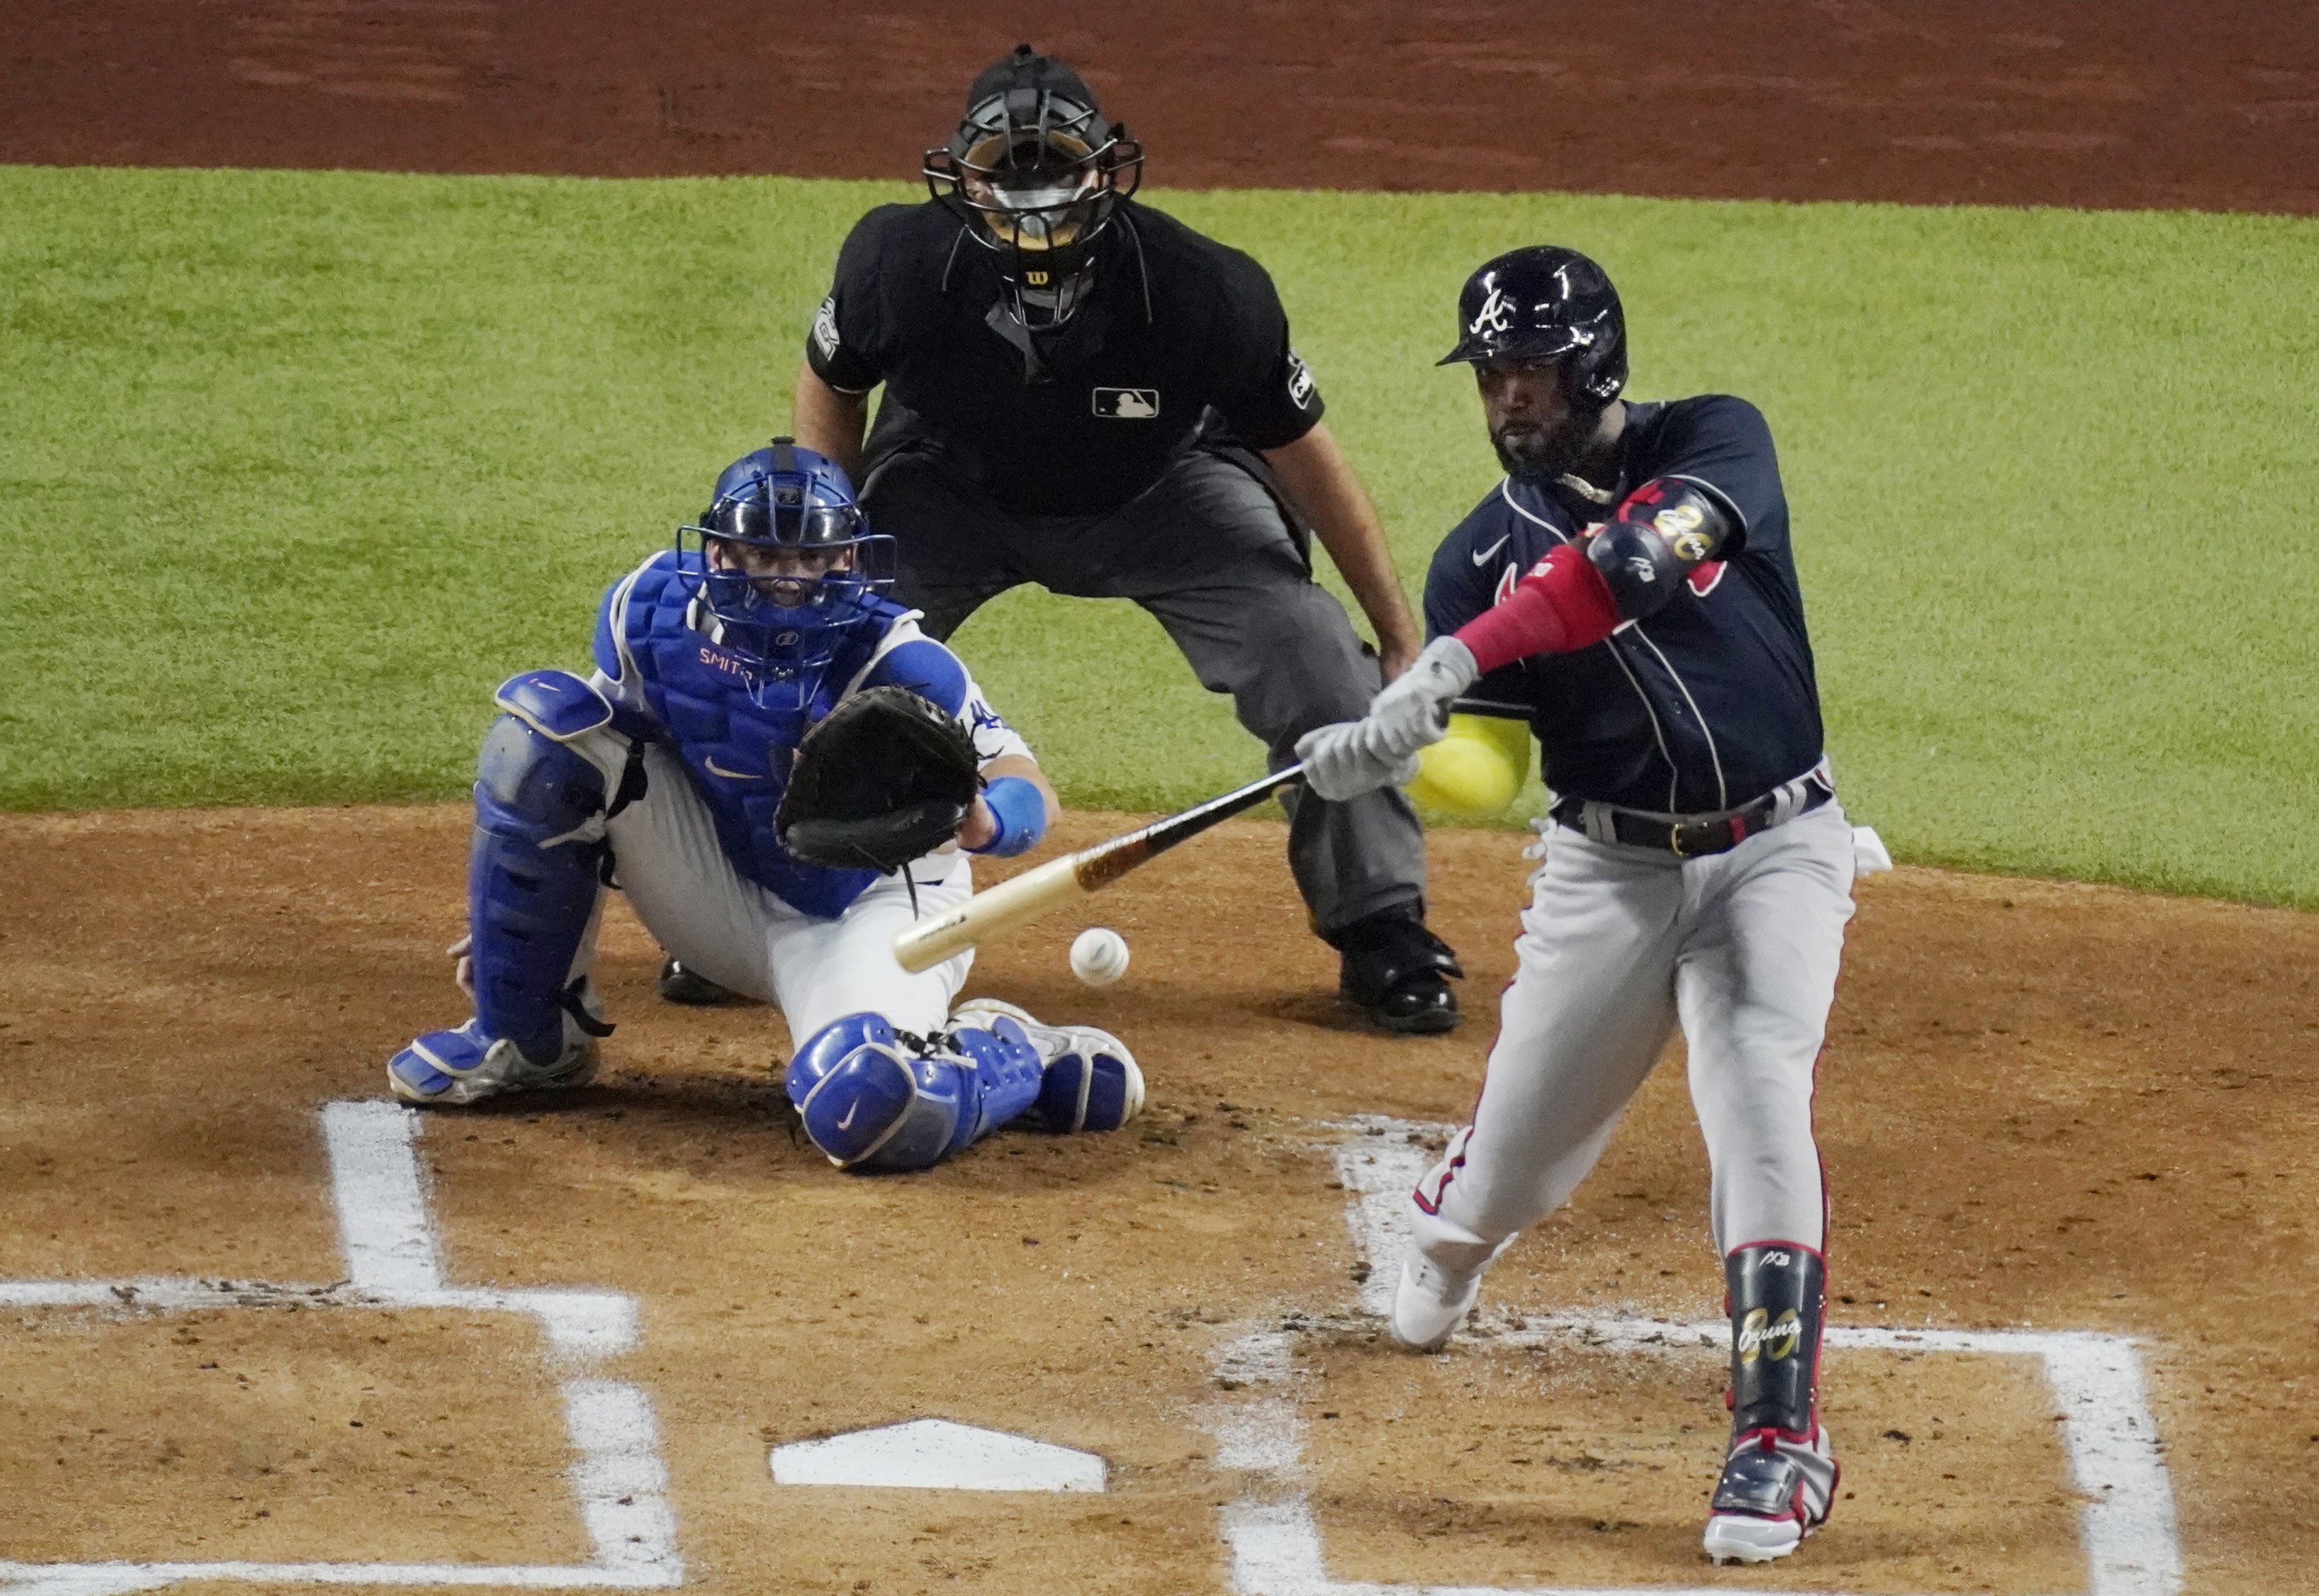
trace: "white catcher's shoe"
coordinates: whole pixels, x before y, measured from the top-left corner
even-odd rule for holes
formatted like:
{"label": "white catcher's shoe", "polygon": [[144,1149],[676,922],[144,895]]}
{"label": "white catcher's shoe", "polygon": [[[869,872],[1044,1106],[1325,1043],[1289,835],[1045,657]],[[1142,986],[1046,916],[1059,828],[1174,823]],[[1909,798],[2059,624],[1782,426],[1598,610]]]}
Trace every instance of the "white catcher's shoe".
{"label": "white catcher's shoe", "polygon": [[1457,1275],[1445,1270],[1413,1248],[1404,1256],[1389,1320],[1389,1330],[1395,1340],[1410,1350],[1430,1353],[1440,1350],[1473,1308],[1477,1298],[1482,1271]]}
{"label": "white catcher's shoe", "polygon": [[403,1101],[424,1106],[461,1106],[508,1092],[568,1089],[587,1086],[596,1076],[600,1053],[592,1037],[567,1041],[564,1052],[553,1064],[544,1067],[531,1062],[510,1041],[488,1037],[473,1018],[456,1028],[428,1032],[392,1057],[388,1068],[392,1092]]}
{"label": "white catcher's shoe", "polygon": [[1817,1426],[1809,1443],[1773,1430],[1756,1430],[1735,1438],[1711,1501],[1711,1513],[1703,1537],[1703,1548],[1713,1562],[1764,1563],[1790,1554],[1827,1518],[1841,1474],[1825,1426]]}
{"label": "white catcher's shoe", "polygon": [[994,1030],[993,1020],[1006,1019],[1019,1026],[1041,1059],[1045,1074],[1037,1105],[1049,1128],[1059,1132],[1111,1131],[1137,1116],[1144,1104],[1145,1084],[1135,1059],[1116,1036],[1093,1026],[1046,1024],[1018,1006],[996,998],[978,997],[961,1004],[950,1017],[952,1024]]}

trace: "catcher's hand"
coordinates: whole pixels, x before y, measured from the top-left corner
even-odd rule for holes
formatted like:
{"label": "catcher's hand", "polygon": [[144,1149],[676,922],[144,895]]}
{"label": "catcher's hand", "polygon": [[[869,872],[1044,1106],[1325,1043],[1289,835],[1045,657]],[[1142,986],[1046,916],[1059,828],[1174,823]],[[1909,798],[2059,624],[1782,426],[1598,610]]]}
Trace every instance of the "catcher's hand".
{"label": "catcher's hand", "polygon": [[807,733],[774,821],[777,840],[795,859],[819,865],[890,871],[953,839],[971,810],[981,787],[977,753],[968,729],[925,698],[903,687],[871,688],[844,701]]}

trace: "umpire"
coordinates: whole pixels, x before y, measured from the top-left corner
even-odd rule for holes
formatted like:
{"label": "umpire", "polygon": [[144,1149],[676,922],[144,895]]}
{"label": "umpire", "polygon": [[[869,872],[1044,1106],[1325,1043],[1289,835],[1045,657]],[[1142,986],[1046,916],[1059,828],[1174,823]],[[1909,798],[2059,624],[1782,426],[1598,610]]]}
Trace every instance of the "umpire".
{"label": "umpire", "polygon": [[[873,209],[852,230],[811,330],[793,406],[796,437],[853,471],[871,524],[898,540],[897,600],[923,609],[928,634],[944,639],[985,601],[1026,581],[1067,596],[1132,599],[1162,624],[1209,690],[1232,693],[1240,722],[1284,765],[1304,731],[1365,713],[1381,672],[1336,601],[1313,582],[1306,530],[1318,537],[1375,627],[1388,680],[1412,660],[1420,645],[1373,508],[1330,433],[1312,374],[1290,347],[1286,316],[1269,277],[1256,262],[1132,200],[1143,155],[1069,66],[1022,46],[974,79],[957,132],[924,159],[929,201]],[[1420,826],[1405,798],[1390,788],[1340,804],[1299,792],[1290,803],[1289,862],[1317,933],[1342,954],[1342,993],[1388,1031],[1430,1033],[1457,1023],[1455,954],[1423,925],[1424,863]],[[882,383],[885,393],[865,442],[869,393]]]}

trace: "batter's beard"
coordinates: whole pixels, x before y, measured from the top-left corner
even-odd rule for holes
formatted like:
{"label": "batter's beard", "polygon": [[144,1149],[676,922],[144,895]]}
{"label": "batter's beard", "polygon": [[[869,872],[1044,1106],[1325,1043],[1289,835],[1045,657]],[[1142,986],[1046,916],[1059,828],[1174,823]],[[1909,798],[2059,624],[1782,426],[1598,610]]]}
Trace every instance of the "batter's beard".
{"label": "batter's beard", "polygon": [[1494,430],[1492,435],[1493,446],[1504,469],[1512,475],[1551,480],[1575,471],[1582,461],[1596,428],[1598,415],[1573,416],[1557,428],[1549,429]]}

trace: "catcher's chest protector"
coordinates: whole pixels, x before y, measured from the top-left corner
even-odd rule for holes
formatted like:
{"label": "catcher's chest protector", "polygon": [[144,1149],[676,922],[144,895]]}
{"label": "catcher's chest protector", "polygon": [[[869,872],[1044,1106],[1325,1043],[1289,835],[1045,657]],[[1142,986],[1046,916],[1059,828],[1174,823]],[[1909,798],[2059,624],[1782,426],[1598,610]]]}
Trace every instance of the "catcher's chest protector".
{"label": "catcher's chest protector", "polygon": [[834,918],[880,878],[875,871],[813,866],[792,860],[776,841],[773,822],[797,748],[807,729],[834,708],[844,684],[861,671],[899,609],[889,604],[852,632],[826,669],[774,681],[753,698],[751,675],[742,662],[685,623],[689,599],[672,567],[656,563],[637,575],[625,608],[625,642],[640,672],[648,705],[674,740],[689,776],[711,811],[723,848],[740,872],[806,914]]}

